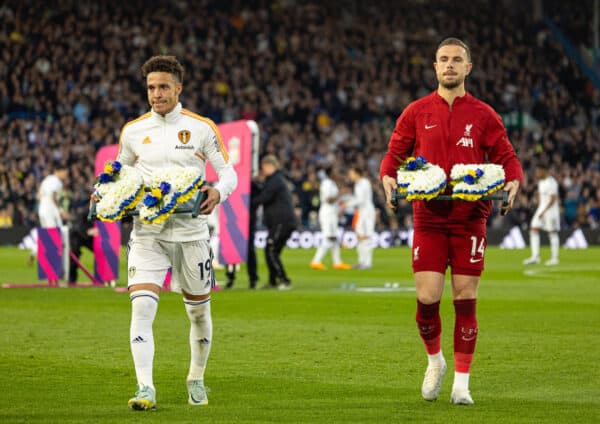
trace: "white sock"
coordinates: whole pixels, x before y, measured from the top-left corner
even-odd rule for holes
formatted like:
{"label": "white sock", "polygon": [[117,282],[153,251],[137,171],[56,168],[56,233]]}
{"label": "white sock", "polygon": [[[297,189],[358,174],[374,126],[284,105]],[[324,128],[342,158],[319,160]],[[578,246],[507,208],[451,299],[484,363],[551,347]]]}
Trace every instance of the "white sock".
{"label": "white sock", "polygon": [[372,267],[372,253],[371,240],[369,239],[359,240],[357,248],[358,252],[358,262],[363,265],[368,267]]}
{"label": "white sock", "polygon": [[441,349],[438,353],[434,354],[427,354],[428,360],[428,366],[440,366],[445,362]]}
{"label": "white sock", "polygon": [[315,255],[312,261],[314,263],[321,263],[325,255],[331,247],[332,246],[331,242],[328,238],[324,238],[321,242],[321,243],[315,254]]}
{"label": "white sock", "polygon": [[558,233],[554,232],[549,233],[549,234],[551,253],[551,258],[554,260],[558,260],[559,252],[559,245],[560,241],[559,238]]}
{"label": "white sock", "polygon": [[538,258],[539,256],[540,244],[540,236],[538,231],[531,231],[530,234],[530,242],[531,248],[532,258]]}
{"label": "white sock", "polygon": [[452,387],[453,391],[454,389],[469,390],[469,378],[470,374],[469,373],[465,373],[455,372],[453,385]]}
{"label": "white sock", "polygon": [[130,345],[135,368],[138,385],[139,387],[148,386],[154,389],[153,380],[153,369],[154,343],[152,325],[157,312],[158,302],[158,295],[151,291],[145,290],[137,290],[130,294],[132,309],[132,313],[130,331]]}
{"label": "white sock", "polygon": [[334,265],[337,265],[342,263],[341,255],[340,251],[340,247],[339,243],[335,242],[332,247],[332,257]]}
{"label": "white sock", "polygon": [[196,301],[184,299],[185,308],[191,324],[190,329],[190,338],[191,356],[189,373],[187,379],[190,380],[203,380],[206,366],[212,342],[212,324],[210,302],[210,298],[200,301]]}
{"label": "white sock", "polygon": [[364,264],[369,267],[373,267],[372,266],[373,248],[371,239],[369,238],[370,239],[364,241],[365,245],[365,253]]}

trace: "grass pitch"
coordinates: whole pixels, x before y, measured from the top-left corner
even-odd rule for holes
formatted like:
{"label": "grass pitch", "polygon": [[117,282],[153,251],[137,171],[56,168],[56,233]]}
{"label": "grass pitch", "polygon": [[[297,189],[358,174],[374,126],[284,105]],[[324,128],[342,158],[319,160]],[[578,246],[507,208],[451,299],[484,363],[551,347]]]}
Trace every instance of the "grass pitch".
{"label": "grass pitch", "polygon": [[[210,389],[208,407],[188,407],[185,385],[189,357],[188,324],[180,296],[173,293],[162,294],[155,326],[155,382],[157,389],[157,412],[135,412],[127,409],[127,401],[135,392],[135,377],[128,344],[130,308],[128,296],[108,288],[72,289],[0,289],[0,423],[183,423],[200,422],[223,423],[455,423],[583,423],[600,422],[600,262],[600,249],[561,252],[561,264],[553,268],[520,266],[527,251],[503,251],[489,247],[478,301],[479,338],[470,381],[475,405],[468,407],[451,406],[453,309],[448,288],[442,301],[443,347],[449,366],[438,402],[423,402],[419,389],[427,360],[414,322],[415,294],[409,291],[367,293],[340,289],[342,285],[383,288],[386,282],[412,288],[409,248],[375,251],[375,269],[367,271],[314,271],[307,268],[313,251],[286,250],[284,257],[295,286],[290,292],[248,291],[245,272],[239,274],[235,290],[213,293],[214,342],[205,380]],[[27,268],[26,253],[13,248],[0,247],[0,282],[34,282],[36,268]],[[343,251],[346,260],[353,261],[355,252]],[[259,269],[264,283],[267,270]],[[91,264],[89,254],[83,263]]]}

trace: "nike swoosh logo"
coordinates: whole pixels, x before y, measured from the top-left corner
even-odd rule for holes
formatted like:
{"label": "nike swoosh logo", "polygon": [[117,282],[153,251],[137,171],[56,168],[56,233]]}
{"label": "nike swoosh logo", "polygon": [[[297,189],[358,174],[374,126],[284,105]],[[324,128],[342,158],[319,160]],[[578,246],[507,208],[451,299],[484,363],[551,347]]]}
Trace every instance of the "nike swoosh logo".
{"label": "nike swoosh logo", "polygon": [[483,260],[483,258],[476,259],[474,258],[470,258],[470,263],[477,263]]}
{"label": "nike swoosh logo", "polygon": [[431,129],[438,126],[436,125],[438,124],[433,124],[435,125],[425,125],[425,128],[426,130]]}

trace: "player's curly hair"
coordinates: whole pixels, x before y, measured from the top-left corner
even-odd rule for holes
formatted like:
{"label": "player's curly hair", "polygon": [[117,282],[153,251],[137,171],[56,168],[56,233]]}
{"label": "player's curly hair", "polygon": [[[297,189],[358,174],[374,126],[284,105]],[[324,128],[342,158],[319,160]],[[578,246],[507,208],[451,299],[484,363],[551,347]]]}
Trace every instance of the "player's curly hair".
{"label": "player's curly hair", "polygon": [[142,74],[145,79],[150,72],[166,72],[172,74],[179,83],[183,82],[184,69],[175,56],[157,55],[159,56],[154,56],[147,60],[142,66]]}

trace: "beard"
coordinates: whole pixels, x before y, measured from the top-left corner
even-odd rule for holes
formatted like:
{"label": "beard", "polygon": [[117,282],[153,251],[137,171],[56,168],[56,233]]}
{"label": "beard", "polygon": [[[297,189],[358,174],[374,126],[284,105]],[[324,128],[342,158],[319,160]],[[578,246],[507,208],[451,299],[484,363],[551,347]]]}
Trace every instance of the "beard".
{"label": "beard", "polygon": [[464,81],[465,80],[455,80],[457,81],[447,82],[440,82],[440,84],[443,88],[451,90],[452,89],[454,89],[460,86]]}
{"label": "beard", "polygon": [[465,80],[464,78],[460,78],[462,79],[457,79],[453,81],[447,81],[447,82],[442,79],[439,80],[439,83],[443,88],[451,90],[456,88],[463,84]]}

